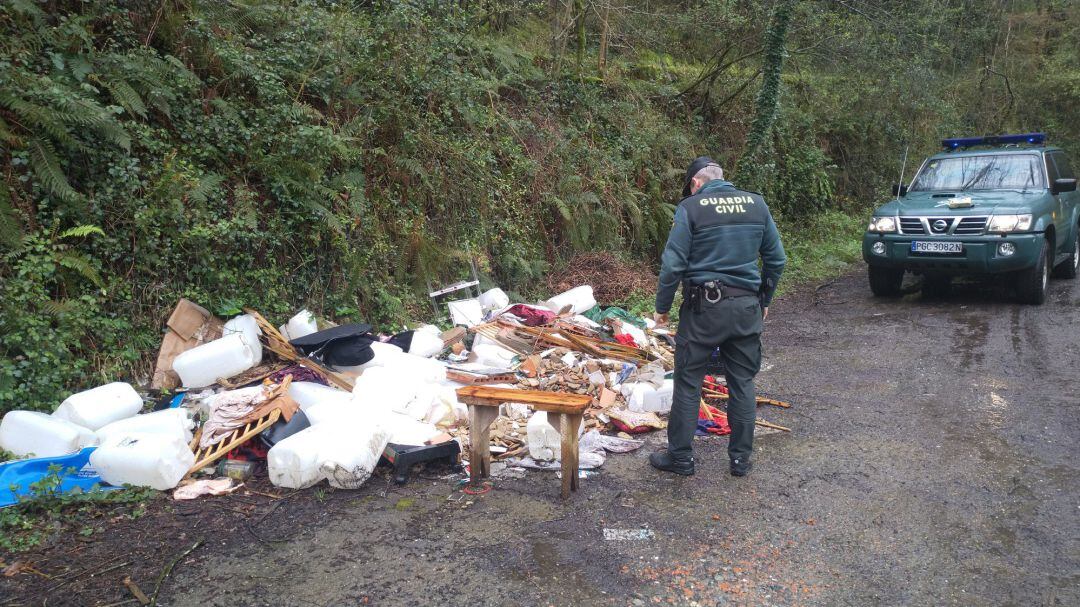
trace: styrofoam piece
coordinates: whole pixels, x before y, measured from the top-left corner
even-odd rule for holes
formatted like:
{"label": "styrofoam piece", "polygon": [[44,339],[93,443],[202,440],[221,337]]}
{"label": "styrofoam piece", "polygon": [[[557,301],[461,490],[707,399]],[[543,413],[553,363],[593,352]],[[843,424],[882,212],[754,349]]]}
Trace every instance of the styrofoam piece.
{"label": "styrofoam piece", "polygon": [[222,378],[230,378],[247,370],[256,365],[255,352],[246,342],[242,335],[234,333],[186,351],[177,356],[173,363],[173,368],[179,375],[183,385],[188,388],[200,388],[212,385]]}
{"label": "styrofoam piece", "polygon": [[129,383],[114,382],[71,395],[53,413],[54,417],[68,421],[91,430],[95,430],[114,421],[135,415],[142,409],[143,402],[141,397]]}
{"label": "styrofoam piece", "polygon": [[[527,442],[530,457],[536,460],[561,460],[561,434],[548,420],[547,412],[541,411],[536,411],[529,420],[526,426]],[[576,431],[580,437],[584,430],[584,419]]]}
{"label": "styrofoam piece", "polygon": [[144,486],[159,490],[173,489],[195,463],[195,456],[182,436],[172,434],[150,433],[132,433],[119,440],[97,448],[90,456],[90,462],[105,482],[118,486],[123,485]]}
{"label": "styrofoam piece", "polygon": [[447,303],[450,313],[452,321],[455,325],[464,325],[470,327],[474,326],[483,322],[484,313],[481,305],[478,299],[461,300],[451,301]]}
{"label": "styrofoam piece", "polygon": [[478,299],[482,310],[487,311],[504,308],[508,306],[510,301],[508,295],[501,289],[496,287],[484,292]]}
{"label": "styrofoam piece", "polygon": [[223,336],[238,333],[243,337],[244,341],[252,350],[256,365],[260,364],[262,360],[262,346],[260,338],[262,331],[254,317],[249,314],[245,314],[236,317],[226,322],[223,328]]}
{"label": "styrofoam piece", "polygon": [[21,457],[33,456],[40,457],[55,457],[75,452],[87,446],[92,446],[98,443],[97,435],[91,430],[70,421],[39,412],[27,411],[9,411],[0,422],[0,448]]}
{"label": "styrofoam piece", "polygon": [[170,434],[181,437],[185,442],[190,442],[193,436],[194,421],[191,419],[190,410],[184,407],[178,407],[134,416],[113,422],[101,428],[97,432],[98,438],[101,444],[110,444],[128,434],[143,433]]}
{"label": "styrofoam piece", "polygon": [[289,396],[299,405],[300,409],[307,413],[308,409],[317,404],[326,403],[337,405],[348,405],[352,403],[353,397],[352,393],[336,388],[313,382],[300,381],[290,383],[287,391]]}
{"label": "styrofoam piece", "polygon": [[571,306],[571,314],[578,315],[598,305],[594,297],[592,287],[588,285],[583,285],[569,290],[553,297],[544,302],[543,305],[552,311],[557,313],[567,306]]}

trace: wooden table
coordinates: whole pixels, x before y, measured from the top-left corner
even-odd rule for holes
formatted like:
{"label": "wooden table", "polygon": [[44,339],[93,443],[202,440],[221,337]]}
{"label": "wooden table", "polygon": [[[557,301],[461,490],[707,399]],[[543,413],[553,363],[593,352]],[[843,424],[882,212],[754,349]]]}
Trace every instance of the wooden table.
{"label": "wooden table", "polygon": [[490,476],[490,425],[498,417],[499,406],[505,403],[523,403],[534,409],[549,413],[549,423],[559,431],[561,436],[562,497],[566,498],[578,488],[578,432],[585,410],[593,400],[591,396],[570,393],[512,389],[481,386],[466,386],[457,390],[457,397],[468,406],[470,430],[470,481],[475,484],[483,478]]}

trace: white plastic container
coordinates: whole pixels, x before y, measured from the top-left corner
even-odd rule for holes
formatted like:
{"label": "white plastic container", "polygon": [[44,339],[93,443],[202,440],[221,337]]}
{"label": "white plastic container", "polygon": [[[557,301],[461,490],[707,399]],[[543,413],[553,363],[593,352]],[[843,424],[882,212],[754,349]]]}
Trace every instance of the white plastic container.
{"label": "white plastic container", "polygon": [[558,313],[567,305],[571,306],[570,313],[576,315],[581,314],[597,305],[597,303],[594,297],[592,287],[588,285],[583,285],[570,290],[549,299],[542,304],[552,311]]}
{"label": "white plastic container", "polygon": [[318,383],[301,381],[299,382],[291,382],[288,388],[288,395],[296,401],[302,411],[307,412],[309,408],[317,404],[328,403],[332,405],[351,405],[353,398],[352,393]]}
{"label": "white plastic container", "polygon": [[276,486],[293,489],[299,489],[313,485],[322,479],[320,469],[320,449],[325,442],[329,426],[320,425],[310,427],[284,439],[273,446],[267,454],[267,464],[270,481]]}
{"label": "white plastic container", "polygon": [[389,441],[390,435],[387,429],[375,424],[367,424],[343,430],[337,429],[333,430],[328,437],[320,453],[319,473],[334,487],[348,489],[359,488],[371,475],[378,463]]}
{"label": "white plastic container", "polygon": [[178,374],[183,385],[188,388],[202,388],[212,385],[222,378],[229,378],[244,372],[257,364],[257,359],[254,351],[245,341],[242,335],[234,333],[184,352],[177,356],[173,363],[173,368]]}
{"label": "white plastic container", "polygon": [[117,486],[126,484],[149,487],[159,490],[173,489],[195,463],[195,456],[181,436],[153,433],[132,433],[111,444],[100,446],[90,456],[90,463],[106,483]]}
{"label": "white plastic container", "polygon": [[529,420],[526,427],[527,433],[527,443],[530,457],[536,460],[556,460],[561,459],[561,434],[548,421],[546,411],[536,411]]}
{"label": "white plastic container", "polygon": [[137,433],[144,433],[161,434],[179,437],[186,442],[191,442],[194,423],[190,415],[190,410],[185,407],[178,407],[135,416],[113,422],[101,428],[96,433],[101,444],[109,444],[121,439],[126,435]]}
{"label": "white plastic container", "polygon": [[305,308],[291,318],[286,324],[279,328],[279,331],[289,340],[297,339],[315,333],[318,329],[314,315]]}
{"label": "white plastic container", "polygon": [[262,359],[262,346],[260,338],[262,332],[253,316],[249,314],[245,314],[236,317],[225,323],[223,330],[223,336],[238,333],[243,337],[244,341],[252,350],[255,360],[255,365],[260,364]]}
{"label": "white plastic container", "polygon": [[388,441],[397,444],[415,446],[424,445],[426,441],[438,435],[440,431],[432,424],[419,421],[403,414],[391,413],[379,420],[379,426],[384,427],[388,434]]}
{"label": "white plastic container", "polygon": [[52,457],[69,454],[88,446],[96,445],[98,441],[95,432],[71,422],[39,412],[25,411],[9,411],[0,422],[0,448],[21,457],[33,456],[40,457]]}
{"label": "white plastic container", "polygon": [[395,345],[384,342],[375,342],[370,345],[373,353],[373,358],[367,362],[361,365],[351,366],[335,367],[337,371],[352,373],[362,373],[371,368],[389,366],[393,364],[401,356],[405,354],[401,348]]}
{"label": "white plastic container", "polygon": [[506,308],[509,304],[509,298],[505,292],[501,289],[496,287],[484,292],[478,299],[482,309],[486,312],[497,309]]}
{"label": "white plastic container", "polygon": [[408,352],[409,354],[422,357],[433,357],[440,353],[444,348],[443,340],[437,331],[425,330],[422,328],[414,331],[411,343]]}
{"label": "white plastic container", "polygon": [[137,415],[143,405],[143,400],[130,384],[119,382],[114,382],[71,395],[52,413],[54,417],[69,421],[91,430],[96,430],[114,421]]}
{"label": "white plastic container", "polygon": [[672,406],[673,398],[674,380],[670,379],[665,379],[663,386],[659,389],[647,395],[644,404],[644,410],[659,413],[669,413]]}

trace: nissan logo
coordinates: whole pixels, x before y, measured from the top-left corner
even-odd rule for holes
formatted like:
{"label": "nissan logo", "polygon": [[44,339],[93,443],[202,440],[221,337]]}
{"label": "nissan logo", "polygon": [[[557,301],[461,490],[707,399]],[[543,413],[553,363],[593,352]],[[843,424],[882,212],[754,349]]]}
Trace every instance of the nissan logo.
{"label": "nissan logo", "polygon": [[933,230],[940,232],[944,232],[947,228],[949,224],[946,220],[942,219],[938,219],[932,224]]}

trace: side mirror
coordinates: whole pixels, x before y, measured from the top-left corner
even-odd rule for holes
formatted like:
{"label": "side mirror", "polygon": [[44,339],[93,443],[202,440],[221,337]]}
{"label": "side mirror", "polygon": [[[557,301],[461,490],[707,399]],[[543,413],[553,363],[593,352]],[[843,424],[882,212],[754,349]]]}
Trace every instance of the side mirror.
{"label": "side mirror", "polygon": [[894,184],[892,187],[892,196],[905,196],[908,191],[908,186],[901,184]]}
{"label": "side mirror", "polygon": [[1074,192],[1077,188],[1077,179],[1073,178],[1056,178],[1051,188],[1051,193],[1055,195],[1064,192]]}

